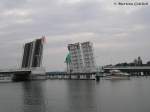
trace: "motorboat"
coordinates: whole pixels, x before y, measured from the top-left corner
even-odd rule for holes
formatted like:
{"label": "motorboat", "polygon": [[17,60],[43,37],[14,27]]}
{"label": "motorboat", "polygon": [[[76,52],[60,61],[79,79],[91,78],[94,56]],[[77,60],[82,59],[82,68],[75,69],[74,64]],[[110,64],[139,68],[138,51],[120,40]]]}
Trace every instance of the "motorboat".
{"label": "motorboat", "polygon": [[109,80],[127,80],[131,78],[128,76],[131,76],[127,73],[122,72],[119,70],[111,70],[109,75],[106,76],[106,79]]}

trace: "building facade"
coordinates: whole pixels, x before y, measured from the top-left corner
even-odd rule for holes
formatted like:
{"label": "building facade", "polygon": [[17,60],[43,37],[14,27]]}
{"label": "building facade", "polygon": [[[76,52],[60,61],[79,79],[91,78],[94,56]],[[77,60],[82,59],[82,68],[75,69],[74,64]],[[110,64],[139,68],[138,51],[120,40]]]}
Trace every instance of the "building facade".
{"label": "building facade", "polygon": [[80,43],[70,44],[69,43],[68,48],[70,56],[70,60],[71,60],[69,64],[67,64],[67,71],[73,73],[79,73],[90,72],[94,72],[96,67],[95,62],[95,60],[93,48],[93,44],[90,42],[82,42],[84,43]]}

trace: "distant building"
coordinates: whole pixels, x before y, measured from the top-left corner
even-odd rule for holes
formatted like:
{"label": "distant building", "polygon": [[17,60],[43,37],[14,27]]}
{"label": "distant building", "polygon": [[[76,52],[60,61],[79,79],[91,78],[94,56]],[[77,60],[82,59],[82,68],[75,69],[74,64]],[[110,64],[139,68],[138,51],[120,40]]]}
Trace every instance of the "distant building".
{"label": "distant building", "polygon": [[96,70],[95,60],[94,56],[93,45],[91,42],[82,42],[84,43],[79,44],[81,43],[69,44],[68,47],[70,58],[70,63],[67,63],[67,71],[70,72],[77,73],[88,72],[92,72]]}
{"label": "distant building", "polygon": [[138,64],[137,58],[136,60],[135,58],[133,62],[136,67]]}
{"label": "distant building", "polygon": [[141,65],[143,64],[142,61],[141,57],[139,56],[137,60],[138,65],[142,66]]}
{"label": "distant building", "polygon": [[44,36],[43,38],[37,39],[36,40],[25,44],[24,46],[24,50],[22,62],[22,68],[29,68],[36,67],[40,67],[42,63],[43,46],[44,40]]}
{"label": "distant building", "polygon": [[140,56],[136,59],[134,59],[134,62],[133,62],[135,66],[141,66],[143,64],[142,61],[141,57]]}

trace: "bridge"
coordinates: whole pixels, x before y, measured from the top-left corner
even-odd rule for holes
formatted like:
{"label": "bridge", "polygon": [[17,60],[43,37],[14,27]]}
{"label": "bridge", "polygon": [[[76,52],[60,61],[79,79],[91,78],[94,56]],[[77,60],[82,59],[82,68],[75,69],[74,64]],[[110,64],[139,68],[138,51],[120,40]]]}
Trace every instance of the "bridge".
{"label": "bridge", "polygon": [[24,46],[24,50],[23,55],[22,64],[20,68],[14,69],[6,69],[0,70],[0,77],[11,76],[12,78],[12,80],[17,81],[27,80],[40,79],[45,79],[46,77],[45,67],[44,69],[42,66],[43,49],[44,39],[46,37],[42,37],[42,38],[34,40],[34,41],[26,43]]}
{"label": "bridge", "polygon": [[76,80],[94,80],[95,78],[95,76],[96,72],[84,73],[74,73],[60,72],[47,72],[46,75],[47,73],[47,78],[50,79],[66,79],[73,80],[71,79]]}
{"label": "bridge", "polygon": [[103,68],[105,72],[109,72],[111,70],[119,70],[123,72],[126,72],[132,75],[150,75],[150,66],[123,66],[125,67],[121,66],[119,67],[105,67]]}
{"label": "bridge", "polygon": [[4,70],[0,70],[0,76],[2,80],[4,77],[11,77],[12,80],[17,81],[28,80],[29,78],[29,74],[31,74],[31,70],[27,69],[2,69]]}

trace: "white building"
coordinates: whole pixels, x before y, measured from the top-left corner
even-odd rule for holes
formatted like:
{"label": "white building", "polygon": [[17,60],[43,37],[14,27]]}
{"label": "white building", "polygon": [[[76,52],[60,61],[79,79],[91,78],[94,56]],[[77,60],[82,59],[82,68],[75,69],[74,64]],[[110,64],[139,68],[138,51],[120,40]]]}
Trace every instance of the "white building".
{"label": "white building", "polygon": [[68,48],[70,55],[71,59],[71,63],[68,65],[71,67],[67,67],[71,69],[67,71],[70,71],[68,72],[78,73],[87,72],[91,72],[95,71],[95,61],[93,48],[93,44],[90,42],[82,42],[84,43],[79,44],[81,43],[70,44],[69,43]]}

